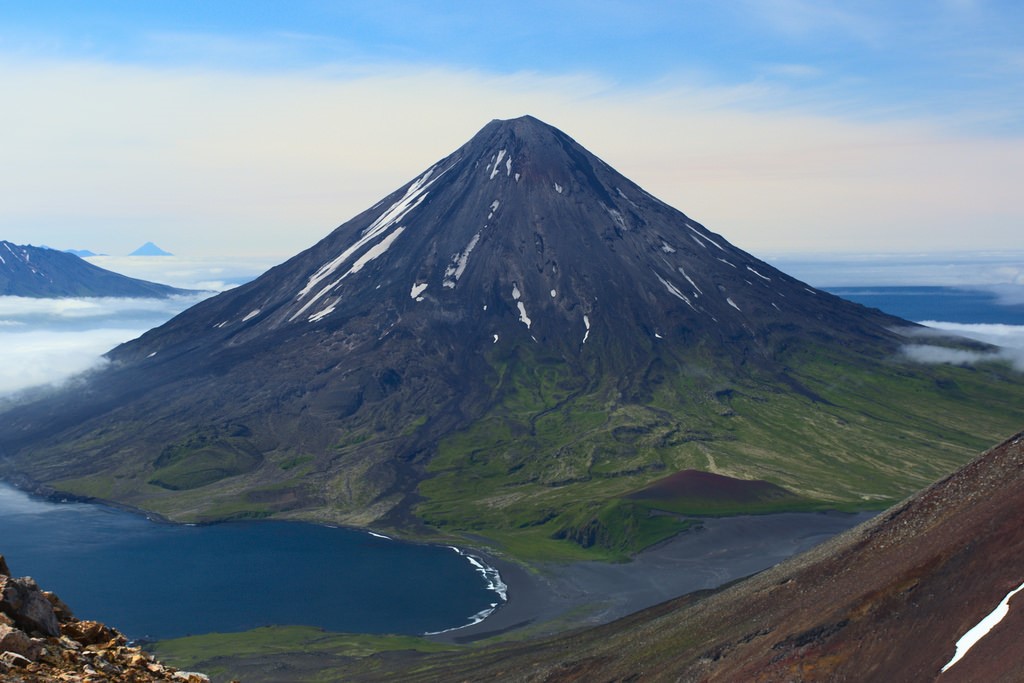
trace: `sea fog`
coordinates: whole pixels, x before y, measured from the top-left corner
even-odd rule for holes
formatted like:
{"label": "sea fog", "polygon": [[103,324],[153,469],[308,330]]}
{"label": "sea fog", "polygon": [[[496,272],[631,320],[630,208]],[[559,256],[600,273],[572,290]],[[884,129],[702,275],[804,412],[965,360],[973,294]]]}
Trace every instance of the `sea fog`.
{"label": "sea fog", "polygon": [[103,354],[120,344],[135,338],[206,298],[253,279],[282,259],[271,258],[255,259],[96,256],[85,259],[100,267],[125,275],[185,289],[195,290],[195,294],[164,299],[114,298],[68,298],[52,299],[0,296],[0,406],[16,399],[18,392],[36,386],[57,386],[75,375],[101,367],[104,363]]}
{"label": "sea fog", "polygon": [[[0,365],[0,406],[18,399],[19,392],[34,386],[57,386],[78,374],[103,366],[103,353],[159,325],[203,299],[257,277],[285,257],[249,258],[123,257],[99,256],[86,259],[98,266],[133,277],[198,291],[193,295],[161,299],[84,298],[44,299],[0,296],[0,345],[3,361]],[[999,346],[1000,356],[1024,371],[1024,252],[979,252],[958,254],[770,254],[764,259],[783,271],[814,286],[928,326]],[[919,361],[967,364],[992,358],[991,354],[939,351],[923,336],[906,351]]]}
{"label": "sea fog", "polygon": [[[1006,361],[1024,373],[1024,252],[991,252],[892,254],[811,254],[770,256],[767,260],[788,274],[842,297],[924,325],[931,329],[915,331],[912,335],[915,341],[903,348],[904,355],[918,362],[968,365],[993,360]],[[994,351],[983,352],[944,348],[930,343],[935,335],[950,334],[977,340],[999,348]]]}

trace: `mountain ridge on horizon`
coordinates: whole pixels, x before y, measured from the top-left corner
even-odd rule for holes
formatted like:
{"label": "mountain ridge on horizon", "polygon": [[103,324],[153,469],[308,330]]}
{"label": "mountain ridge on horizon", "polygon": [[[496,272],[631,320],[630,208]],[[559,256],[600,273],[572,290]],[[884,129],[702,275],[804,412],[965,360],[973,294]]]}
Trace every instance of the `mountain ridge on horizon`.
{"label": "mountain ridge on horizon", "polygon": [[655,198],[557,129],[529,116],[490,122],[466,144],[305,250],[255,280],[207,300],[107,355],[113,362],[82,396],[53,397],[0,414],[0,476],[20,476],[74,494],[114,500],[188,520],[275,516],[388,527],[412,534],[480,535],[523,557],[542,553],[620,556],[679,530],[672,517],[652,512],[692,510],[694,499],[655,500],[642,492],[671,474],[694,468],[741,480],[763,480],[784,491],[756,501],[724,501],[725,511],[879,507],[949,471],[1022,418],[1020,378],[997,363],[975,371],[915,364],[899,357],[909,322],[840,299],[778,271]]}
{"label": "mountain ridge on horizon", "polygon": [[126,276],[89,263],[77,254],[45,247],[36,247],[29,245],[18,245],[0,239],[0,295],[44,298],[67,297],[101,297],[164,298],[177,295],[192,294],[195,290],[188,290]]}

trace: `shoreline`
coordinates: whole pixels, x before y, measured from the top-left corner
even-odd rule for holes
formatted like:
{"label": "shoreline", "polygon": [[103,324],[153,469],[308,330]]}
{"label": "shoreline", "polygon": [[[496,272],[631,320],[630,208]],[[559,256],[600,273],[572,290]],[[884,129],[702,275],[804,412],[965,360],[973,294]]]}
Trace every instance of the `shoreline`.
{"label": "shoreline", "polygon": [[473,548],[474,552],[497,570],[508,589],[508,600],[481,622],[424,637],[430,640],[461,645],[517,632],[524,636],[541,636],[582,627],[600,625],[685,594],[715,588],[759,572],[878,515],[877,511],[854,513],[832,512],[779,513],[702,519],[701,525],[638,553],[631,561],[621,564],[593,561],[516,563]]}
{"label": "shoreline", "polygon": [[[466,617],[471,623],[420,636],[439,643],[466,644],[500,636],[535,637],[606,623],[687,593],[714,588],[762,571],[878,514],[878,511],[851,513],[829,511],[700,518],[699,525],[642,551],[623,564],[598,561],[547,562],[519,562],[470,544],[456,545],[451,540],[395,538],[366,527],[342,527],[395,542],[444,547],[454,550],[482,574],[496,596],[497,606],[478,622],[471,621],[485,611]],[[106,500],[63,493],[51,487],[6,476],[0,481],[13,489],[51,503],[71,502],[95,505],[137,516],[158,524],[189,526],[143,509]],[[296,519],[283,520],[336,528],[343,526],[326,522]]]}
{"label": "shoreline", "polygon": [[76,503],[94,505],[141,517],[153,523],[172,525],[199,525],[200,523],[177,522],[158,513],[135,506],[108,499],[75,494],[59,490],[50,485],[34,481],[22,475],[0,476],[0,485],[6,485],[25,494],[53,504]]}

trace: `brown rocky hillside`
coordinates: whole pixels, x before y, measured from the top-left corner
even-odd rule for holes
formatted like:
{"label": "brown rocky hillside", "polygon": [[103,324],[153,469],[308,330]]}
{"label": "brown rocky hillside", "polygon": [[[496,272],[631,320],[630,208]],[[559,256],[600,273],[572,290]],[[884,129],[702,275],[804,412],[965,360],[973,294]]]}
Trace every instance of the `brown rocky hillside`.
{"label": "brown rocky hillside", "polygon": [[138,647],[129,646],[124,635],[100,622],[76,619],[69,608],[53,593],[41,590],[31,577],[13,578],[2,555],[0,558],[0,680],[10,683],[38,683],[59,681],[90,683],[104,682],[143,683],[159,681],[173,681],[177,683],[208,683],[209,678],[203,674],[180,671],[162,664]]}

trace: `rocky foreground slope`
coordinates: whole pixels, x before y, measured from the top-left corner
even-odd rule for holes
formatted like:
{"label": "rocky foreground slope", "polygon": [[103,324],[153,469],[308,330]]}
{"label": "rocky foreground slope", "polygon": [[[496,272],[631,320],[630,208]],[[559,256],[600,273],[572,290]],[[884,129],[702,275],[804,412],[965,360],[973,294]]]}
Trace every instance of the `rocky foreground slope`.
{"label": "rocky foreground slope", "polygon": [[132,683],[171,681],[178,683],[208,683],[209,678],[203,674],[180,671],[162,664],[138,647],[128,646],[124,635],[100,622],[76,619],[69,608],[53,593],[41,590],[32,578],[13,578],[2,555],[0,557],[0,680],[11,683],[39,683],[56,681],[99,683],[105,681]]}
{"label": "rocky foreground slope", "polygon": [[[1024,681],[1024,652],[1019,643],[1024,624],[1024,597],[1011,594],[1024,582],[1024,524],[1024,436],[1023,432],[978,457],[962,469],[879,516],[805,554],[713,595],[686,596],[601,627],[537,643],[519,644],[416,660],[390,655],[363,662],[345,674],[346,680],[574,681]],[[983,621],[992,628],[976,628]]]}

